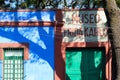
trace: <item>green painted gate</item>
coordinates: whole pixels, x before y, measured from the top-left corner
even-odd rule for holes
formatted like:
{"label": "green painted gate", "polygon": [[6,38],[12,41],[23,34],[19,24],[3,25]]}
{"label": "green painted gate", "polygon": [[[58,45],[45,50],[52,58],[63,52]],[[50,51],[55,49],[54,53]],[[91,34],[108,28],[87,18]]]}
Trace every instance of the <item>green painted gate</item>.
{"label": "green painted gate", "polygon": [[3,70],[3,80],[23,80],[23,72],[24,69],[23,66],[24,68],[23,63],[24,65],[23,60],[24,62],[23,58],[24,60],[23,55],[23,49],[22,48],[18,49],[17,47],[17,49],[13,48],[6,48],[8,49],[4,49],[4,55]]}
{"label": "green painted gate", "polygon": [[66,51],[66,80],[105,80],[105,49],[103,48],[67,48]]}

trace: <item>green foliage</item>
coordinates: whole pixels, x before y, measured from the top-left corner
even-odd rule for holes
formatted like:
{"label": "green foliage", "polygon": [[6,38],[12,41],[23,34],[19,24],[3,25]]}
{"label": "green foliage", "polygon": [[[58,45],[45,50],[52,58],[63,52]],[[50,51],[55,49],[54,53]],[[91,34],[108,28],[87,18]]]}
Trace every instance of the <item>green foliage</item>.
{"label": "green foliage", "polygon": [[[103,0],[0,0],[0,5],[1,3],[0,8],[1,9],[46,9],[51,8],[49,9],[54,8],[79,8],[77,9],[84,8],[97,8],[104,7],[105,3],[104,4]],[[118,6],[119,8],[120,6],[120,0],[116,0],[116,2]],[[11,3],[15,3],[15,6],[11,5]],[[7,2],[9,3],[6,3]]]}
{"label": "green foliage", "polygon": [[101,0],[86,0],[82,3],[82,7],[87,8],[97,8],[105,6],[104,5],[103,1]]}
{"label": "green foliage", "polygon": [[120,0],[116,0],[117,5],[120,9]]}
{"label": "green foliage", "polygon": [[4,6],[4,0],[0,0],[0,8],[1,10]]}
{"label": "green foliage", "polygon": [[19,5],[19,8],[25,9],[26,8],[41,9],[44,9],[46,5],[45,4],[47,0],[27,0],[23,2]]}

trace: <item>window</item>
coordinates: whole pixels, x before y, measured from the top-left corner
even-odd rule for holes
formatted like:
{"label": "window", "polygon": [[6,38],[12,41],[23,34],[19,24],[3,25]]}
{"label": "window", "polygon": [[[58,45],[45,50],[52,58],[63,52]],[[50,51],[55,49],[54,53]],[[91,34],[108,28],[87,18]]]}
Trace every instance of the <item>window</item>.
{"label": "window", "polygon": [[24,48],[4,48],[3,51],[4,49],[4,53],[3,68],[3,80],[23,80],[24,78]]}

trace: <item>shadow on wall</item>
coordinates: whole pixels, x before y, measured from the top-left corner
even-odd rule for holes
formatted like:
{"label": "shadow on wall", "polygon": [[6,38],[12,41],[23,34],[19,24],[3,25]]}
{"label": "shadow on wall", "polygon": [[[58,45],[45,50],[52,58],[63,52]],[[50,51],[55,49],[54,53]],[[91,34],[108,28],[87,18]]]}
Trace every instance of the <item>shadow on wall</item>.
{"label": "shadow on wall", "polygon": [[[84,35],[84,42],[98,42],[101,41],[101,39],[104,39],[106,37],[107,38],[107,36],[106,35],[102,34],[102,32],[100,32],[100,29],[102,31],[101,29],[101,26],[103,27],[105,27],[105,23],[104,23],[105,19],[103,20],[103,22],[101,21],[101,18],[98,17],[103,17],[101,15],[99,16],[98,12],[97,11],[92,11],[90,12],[90,11],[81,11],[79,12],[79,15],[76,14],[75,17],[77,16],[77,19],[75,19],[76,23],[82,23],[81,27],[83,31],[83,35]],[[97,67],[93,66],[97,64],[93,63],[94,62],[94,54],[88,55],[91,56],[92,63],[91,64],[89,64],[89,59],[88,62],[86,62],[86,65],[81,65],[81,67],[86,67],[86,65],[88,66],[91,65],[92,66],[92,69],[96,70],[96,71],[99,71],[99,69],[101,68],[101,65],[98,65]],[[84,70],[82,68],[80,69],[81,70],[81,76],[83,76],[84,73]],[[102,76],[104,77],[102,79],[105,80],[107,78],[105,77],[105,70],[104,71]],[[109,59],[107,59],[107,61],[105,62],[105,64],[104,64],[104,69],[105,69],[105,65],[106,65],[106,63],[108,62],[110,58]],[[84,56],[82,56],[82,62],[84,62],[85,57]],[[71,78],[66,74],[66,76],[68,78],[68,80]],[[104,24],[101,24],[101,23],[98,25],[99,22],[101,22],[104,23]],[[86,43],[86,46],[90,46],[89,44]],[[84,78],[82,77],[82,79],[81,80],[84,80]],[[80,17],[80,19],[78,19],[78,17]],[[85,63],[81,63],[81,64],[85,64]],[[96,78],[100,76],[96,76]],[[108,57],[109,55],[106,55]],[[94,76],[92,80],[94,79]],[[89,65],[87,65],[88,63]],[[104,31],[104,28],[103,31]],[[97,15],[96,14],[97,14]],[[94,17],[93,17],[94,16]],[[95,18],[95,19],[94,18]],[[101,24],[101,25],[100,24]],[[103,32],[104,33],[104,32]],[[107,40],[107,39],[106,40]],[[92,45],[91,45],[92,46]],[[99,46],[99,45],[98,46]],[[97,47],[97,46],[96,46]],[[89,53],[89,52],[88,53]],[[104,52],[105,53],[105,52]],[[84,54],[83,55],[84,55]],[[105,60],[105,59],[104,59]],[[91,77],[92,78],[92,77]],[[96,80],[97,80],[97,79]]]}
{"label": "shadow on wall", "polygon": [[[20,26],[14,27],[8,27],[10,26],[2,27],[1,25],[0,30],[0,36],[2,39],[0,41],[3,42],[24,42],[29,43],[30,48],[30,52],[32,52],[32,58],[34,57],[35,59],[34,60],[30,58],[31,59],[30,63],[33,64],[31,63],[36,63],[36,65],[31,65],[35,67],[36,66],[40,66],[39,64],[40,60],[44,60],[46,62],[45,65],[50,65],[45,68],[50,67],[49,70],[50,68],[51,75],[46,78],[46,76],[41,76],[41,79],[43,80],[48,79],[52,80],[54,76],[53,77],[54,67],[54,28],[55,27],[51,26],[46,27],[48,26],[35,27],[37,26],[29,27],[18,27]],[[24,13],[24,12],[22,13],[21,11],[21,16],[18,16],[20,15],[16,13],[18,12],[6,12],[0,13],[3,18],[4,18],[3,21],[9,20],[12,21],[10,20],[21,21],[26,21],[26,19],[32,19],[33,21],[35,20],[39,21],[38,20],[46,21],[45,20],[51,21],[55,21],[54,20],[55,13],[52,11],[50,12],[32,12]],[[36,72],[34,71],[38,70],[40,70],[42,71],[39,71],[39,73],[43,74],[41,73],[46,74],[46,72],[40,69],[34,69],[31,67],[34,72],[35,73],[31,73],[31,74],[35,74]],[[39,77],[40,74],[36,74],[37,75],[33,75],[33,76],[35,78],[33,78],[29,79],[29,80],[33,79],[31,80],[40,80],[37,78],[36,79],[34,76],[38,75],[37,77]],[[26,76],[30,77],[30,73]],[[18,20],[18,17],[22,17],[20,18]],[[7,41],[2,41],[2,40],[6,40]],[[7,18],[6,20],[6,16],[7,14]],[[5,17],[5,18],[3,17],[4,15]],[[1,16],[0,18],[1,20]],[[27,67],[26,69],[28,69]],[[47,68],[46,70],[48,70]],[[24,17],[23,15],[24,14]],[[25,15],[26,14],[26,17]],[[31,56],[31,53],[30,54]]]}
{"label": "shadow on wall", "polygon": [[77,79],[82,80],[94,80],[92,79],[96,80],[101,79],[101,80],[105,80],[105,59],[106,61],[105,56],[105,49],[103,48],[97,49],[99,48],[67,48],[67,54],[66,59],[67,57],[66,69],[67,73],[66,74],[66,80],[76,80],[74,79],[79,80]]}
{"label": "shadow on wall", "polygon": [[[3,27],[1,26],[1,28],[0,28],[0,36],[13,40],[13,41],[16,41],[16,42],[27,42],[27,43],[30,43],[31,50],[36,53],[36,54],[39,55],[41,58],[45,59],[46,61],[48,61],[53,69],[53,62],[51,63],[51,62],[49,62],[49,61],[51,61],[51,60],[46,60],[50,58],[47,58],[48,56],[46,57],[46,54],[45,55],[46,51],[48,51],[48,53],[47,53],[49,56],[50,54],[48,54],[49,53],[49,51],[52,51],[49,48],[51,46],[51,48],[54,48],[54,46],[53,46],[54,44],[53,43],[54,42],[54,30],[52,26],[44,27],[44,26],[43,27],[35,27],[34,25],[33,27],[22,27],[21,29],[20,27],[13,28],[13,27],[8,27],[6,26],[6,27]],[[44,21],[44,20],[42,20],[43,17],[40,16],[40,15],[44,15],[45,16],[45,14],[48,15],[49,14],[49,17],[47,16],[48,20],[53,21],[54,20],[54,12],[49,12],[47,13],[47,12],[44,12],[41,14],[40,12],[39,13],[38,12],[33,12],[31,13],[30,11],[29,13],[26,13],[26,16],[23,17],[22,14],[20,19],[22,18],[22,20],[24,21],[24,18],[26,19],[33,18],[34,19],[35,18],[36,20],[41,20]],[[6,14],[3,12],[3,14],[1,14],[1,16],[4,15],[4,16],[6,15],[9,16],[10,15],[10,18],[15,17],[15,18],[18,18],[16,16],[18,16],[18,14],[16,12],[15,13],[14,12],[12,13],[11,11],[10,13],[7,13]],[[47,47],[46,50],[45,49],[41,47],[41,44],[44,44],[44,46],[46,46]],[[39,51],[44,51],[42,53],[39,53]],[[15,20],[18,20],[18,19],[15,19]],[[40,44],[39,42],[41,42]],[[46,13],[44,14],[44,13]],[[13,16],[13,15],[15,15]],[[24,14],[24,13],[23,13]],[[36,16],[37,15],[37,16]],[[39,16],[38,15],[39,15]],[[8,18],[9,18],[9,17]],[[12,19],[11,19],[12,20]],[[52,44],[52,45],[51,44]],[[53,50],[54,51],[54,50]],[[53,56],[53,55],[52,56]]]}

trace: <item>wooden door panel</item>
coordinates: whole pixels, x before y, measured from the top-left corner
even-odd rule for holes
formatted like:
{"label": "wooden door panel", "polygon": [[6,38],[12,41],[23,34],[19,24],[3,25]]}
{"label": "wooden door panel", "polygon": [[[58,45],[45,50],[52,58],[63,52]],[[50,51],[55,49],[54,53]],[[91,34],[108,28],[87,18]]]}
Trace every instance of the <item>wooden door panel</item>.
{"label": "wooden door panel", "polygon": [[105,80],[105,51],[104,49],[90,48],[92,49],[88,48],[90,49],[86,48],[79,48],[81,49],[77,48],[78,49],[74,48],[72,49],[70,48],[66,50],[66,77],[67,75],[66,80]]}

